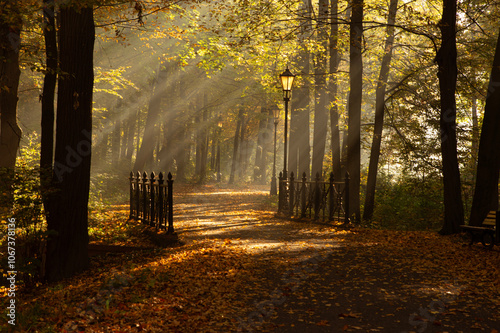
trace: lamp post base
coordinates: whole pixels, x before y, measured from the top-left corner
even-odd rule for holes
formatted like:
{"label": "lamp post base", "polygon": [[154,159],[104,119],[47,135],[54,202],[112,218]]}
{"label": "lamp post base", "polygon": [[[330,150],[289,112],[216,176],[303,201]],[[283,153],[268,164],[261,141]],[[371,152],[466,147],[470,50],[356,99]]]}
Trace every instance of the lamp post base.
{"label": "lamp post base", "polygon": [[278,193],[277,194],[277,189],[276,176],[273,176],[271,180],[271,184],[270,195],[277,195]]}

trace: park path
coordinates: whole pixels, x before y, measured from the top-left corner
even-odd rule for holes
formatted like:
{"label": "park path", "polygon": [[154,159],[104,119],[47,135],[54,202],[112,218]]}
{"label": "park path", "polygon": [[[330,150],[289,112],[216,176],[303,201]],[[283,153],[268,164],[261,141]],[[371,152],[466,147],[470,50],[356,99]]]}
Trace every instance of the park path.
{"label": "park path", "polygon": [[303,223],[285,221],[275,217],[276,208],[269,194],[268,186],[252,186],[239,189],[206,187],[200,188],[196,191],[187,191],[181,187],[174,199],[175,205],[174,221],[176,230],[181,240],[186,242],[207,239],[230,241],[233,246],[243,248],[249,252],[265,254],[271,256],[297,255],[301,253],[322,251],[337,245],[329,232],[331,226],[320,227],[316,224],[312,229]]}
{"label": "park path", "polygon": [[366,241],[362,231],[353,232],[326,224],[279,219],[274,216],[276,209],[269,197],[267,187],[237,189],[206,187],[197,191],[179,191],[175,198],[175,226],[181,240],[187,243],[206,240],[216,241],[237,251],[243,250],[263,264],[262,283],[255,287],[264,291],[251,301],[251,309],[246,316],[235,318],[238,323],[238,331],[301,332],[478,332],[497,333],[500,328],[500,316],[498,296],[480,295],[464,281],[453,267],[447,266],[446,259],[421,247],[427,240],[414,239],[415,245],[405,239],[387,239]]}

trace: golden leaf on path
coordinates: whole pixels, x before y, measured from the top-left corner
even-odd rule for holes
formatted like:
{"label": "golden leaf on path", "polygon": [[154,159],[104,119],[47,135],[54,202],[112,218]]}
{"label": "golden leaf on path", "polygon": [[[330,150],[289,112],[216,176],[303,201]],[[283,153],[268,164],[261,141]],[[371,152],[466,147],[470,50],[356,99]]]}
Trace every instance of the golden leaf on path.
{"label": "golden leaf on path", "polygon": [[316,323],[317,326],[329,326],[329,321],[327,320],[323,320],[321,321]]}
{"label": "golden leaf on path", "polygon": [[342,329],[344,331],[348,330],[349,329],[349,325],[344,325]]}
{"label": "golden leaf on path", "polygon": [[359,318],[360,316],[360,314],[352,313],[340,313],[338,316],[342,318]]}

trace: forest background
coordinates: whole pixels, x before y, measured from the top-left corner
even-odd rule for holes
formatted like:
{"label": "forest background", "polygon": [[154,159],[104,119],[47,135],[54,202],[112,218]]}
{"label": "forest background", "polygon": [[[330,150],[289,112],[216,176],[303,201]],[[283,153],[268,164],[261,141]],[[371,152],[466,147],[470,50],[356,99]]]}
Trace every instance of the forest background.
{"label": "forest background", "polygon": [[[352,180],[354,219],[374,227],[412,230],[425,228],[454,234],[469,216],[475,225],[488,210],[497,209],[498,201],[498,116],[492,111],[483,147],[489,174],[480,184],[490,184],[487,191],[480,191],[488,200],[476,199],[478,214],[471,214],[480,153],[480,137],[489,100],[493,111],[496,96],[494,57],[498,34],[499,3],[492,1],[259,1],[30,1],[2,1],[2,56],[11,60],[3,62],[2,89],[2,165],[4,173],[3,197],[17,219],[36,232],[47,232],[44,215],[52,209],[54,221],[64,219],[65,207],[81,212],[74,225],[87,226],[87,206],[75,203],[89,199],[90,208],[127,200],[130,171],[172,171],[176,182],[269,183],[273,167],[274,110],[279,110],[277,170],[283,170],[283,102],[278,76],[287,66],[297,75],[291,100],[288,171],[298,175],[326,177],[331,171],[338,180],[348,171]],[[70,189],[78,194],[64,202],[50,199],[51,185],[62,178],[60,192]]]}

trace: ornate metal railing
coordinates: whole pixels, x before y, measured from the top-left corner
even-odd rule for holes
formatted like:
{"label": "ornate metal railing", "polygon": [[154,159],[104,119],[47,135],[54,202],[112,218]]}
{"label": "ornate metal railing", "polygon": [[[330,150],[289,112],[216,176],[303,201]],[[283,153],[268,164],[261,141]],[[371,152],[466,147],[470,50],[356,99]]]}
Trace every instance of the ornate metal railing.
{"label": "ornate metal railing", "polygon": [[331,221],[336,220],[338,221],[349,222],[349,176],[347,172],[344,181],[335,183],[333,173],[330,174],[329,181],[322,181],[319,174],[316,174],[316,179],[313,181],[308,181],[304,172],[301,180],[295,180],[293,172],[289,179],[283,177],[281,172],[279,178],[278,209],[278,213],[289,217],[302,218],[310,218],[315,220],[319,219]]}
{"label": "ornate metal railing", "polygon": [[167,233],[174,233],[173,220],[173,182],[171,173],[168,173],[166,183],[162,172],[160,172],[157,179],[153,171],[149,178],[145,171],[141,177],[141,172],[137,172],[136,177],[132,171],[130,174],[130,218],[140,220],[144,223],[159,229],[167,230]]}

